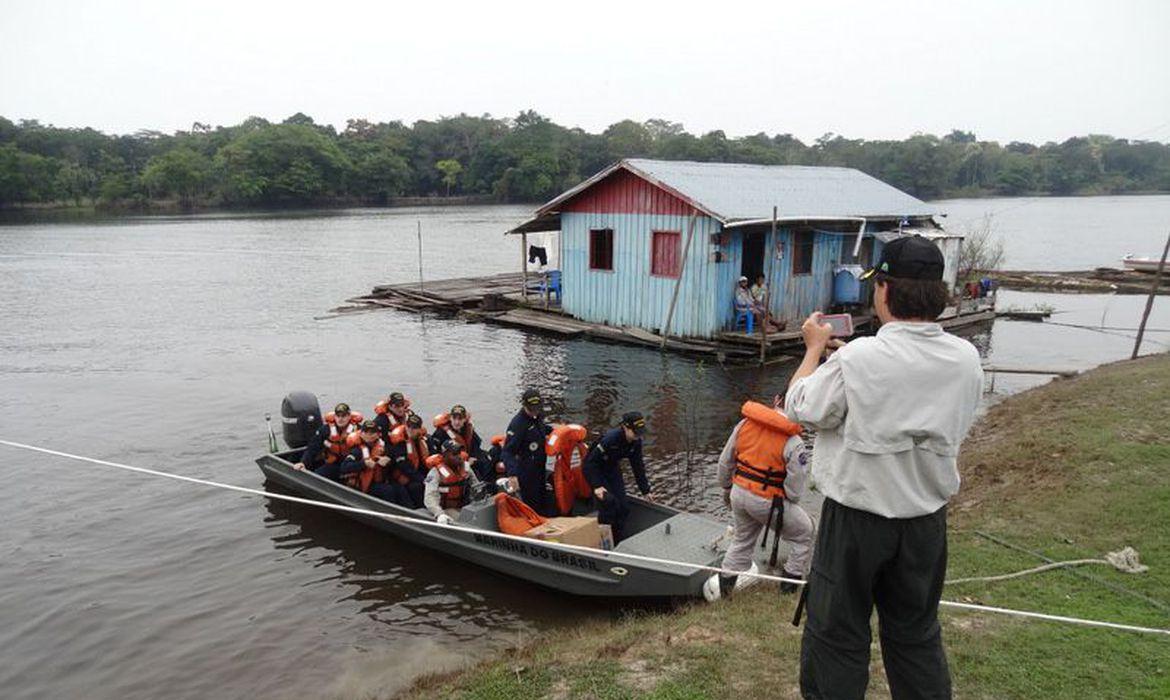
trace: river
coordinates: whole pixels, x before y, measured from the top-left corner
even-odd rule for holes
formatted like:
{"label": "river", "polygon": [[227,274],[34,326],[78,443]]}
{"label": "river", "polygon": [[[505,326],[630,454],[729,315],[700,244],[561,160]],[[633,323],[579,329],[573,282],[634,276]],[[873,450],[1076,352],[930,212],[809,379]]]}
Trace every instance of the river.
{"label": "river", "polygon": [[[378,283],[417,279],[417,230],[421,221],[424,275],[429,279],[515,269],[519,252],[501,232],[526,216],[528,206],[241,214],[10,223],[0,227],[0,438],[253,487],[263,484],[253,459],[266,448],[264,413],[278,413],[280,398],[291,389],[311,389],[326,406],[342,399],[365,411],[390,390],[402,390],[425,416],[464,402],[483,435],[501,432],[525,386],[536,385],[551,399],[552,414],[604,427],[630,407],[648,413],[647,453],[657,492],[679,506],[721,515],[712,480],[714,459],[744,397],[767,397],[784,386],[791,366],[725,368],[647,350],[556,339],[515,330],[390,311],[326,318],[328,309]],[[309,696],[361,697],[392,692],[424,671],[468,664],[548,627],[617,613],[604,604],[566,598],[388,539],[330,513],[1,448],[6,486],[0,496],[5,525],[0,537],[0,687],[5,698],[279,698]],[[961,200],[940,203],[957,223],[996,210],[993,227],[1006,238],[1010,266],[1057,269],[1109,265],[1126,252],[1155,255],[1170,223],[1170,197]],[[1052,304],[1058,326],[1002,321],[966,332],[990,363],[1085,367],[1129,356],[1130,331],[1086,330],[1071,325],[1135,326],[1144,299],[1111,295],[1071,296],[1003,292],[1000,305]],[[1045,379],[1001,375],[991,397],[1018,391]],[[1170,329],[1170,300],[1160,298],[1150,326]],[[1147,351],[1164,350],[1170,333],[1152,332]]]}

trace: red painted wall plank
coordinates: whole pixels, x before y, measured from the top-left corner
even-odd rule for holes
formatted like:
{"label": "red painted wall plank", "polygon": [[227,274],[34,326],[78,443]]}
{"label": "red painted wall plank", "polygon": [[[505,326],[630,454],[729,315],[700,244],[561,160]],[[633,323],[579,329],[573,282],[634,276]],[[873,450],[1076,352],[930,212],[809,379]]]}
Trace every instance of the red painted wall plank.
{"label": "red painted wall plank", "polygon": [[564,203],[560,208],[563,212],[687,215],[692,213],[690,206],[670,193],[625,170],[619,170]]}

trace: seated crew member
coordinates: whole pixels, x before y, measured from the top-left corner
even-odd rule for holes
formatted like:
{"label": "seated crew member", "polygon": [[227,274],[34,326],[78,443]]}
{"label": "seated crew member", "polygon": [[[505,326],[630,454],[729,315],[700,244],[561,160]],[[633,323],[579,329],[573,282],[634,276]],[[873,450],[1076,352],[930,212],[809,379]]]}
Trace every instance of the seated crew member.
{"label": "seated crew member", "polygon": [[[783,569],[783,578],[802,579],[807,575],[812,553],[814,529],[811,518],[799,504],[807,479],[810,452],[800,434],[802,429],[777,408],[750,401],[742,406],[743,419],[736,425],[721,454],[718,465],[718,481],[724,492],[724,502],[731,507],[734,525],[732,540],[723,559],[722,568],[750,574],[758,568],[752,560],[752,553],[761,531],[775,526],[773,512],[779,512],[779,537],[791,543],[792,549]],[[704,585],[704,595],[710,600],[726,597],[735,589],[738,577],[730,574],[714,574]],[[781,593],[796,592],[795,583],[781,582]]]}
{"label": "seated crew member", "polygon": [[611,525],[615,544],[621,539],[624,522],[629,512],[628,498],[620,466],[621,460],[628,459],[640,492],[644,498],[652,500],[650,485],[646,476],[642,455],[642,436],[645,431],[645,420],[640,412],[633,411],[624,413],[620,427],[609,430],[590,450],[583,466],[584,476],[593,490],[599,506],[598,522]]}
{"label": "seated crew member", "polygon": [[486,453],[487,461],[476,470],[482,481],[492,481],[506,476],[507,472],[507,465],[503,462],[502,455],[502,451],[506,436],[504,435],[493,435],[491,438],[491,446]]}
{"label": "seated crew member", "polygon": [[450,524],[458,515],[460,509],[468,503],[473,492],[477,494],[482,488],[482,484],[464,458],[462,446],[452,440],[446,440],[442,446],[442,461],[428,472],[425,480],[424,505],[441,524]]}
{"label": "seated crew member", "polygon": [[456,442],[467,456],[468,463],[479,475],[478,466],[481,462],[487,462],[487,457],[482,448],[482,440],[476,431],[471,421],[470,414],[464,406],[456,404],[447,414],[442,414],[434,419],[435,429],[431,434],[430,445],[432,452],[437,453],[442,452],[442,446],[448,439]]}
{"label": "seated crew member", "polygon": [[546,515],[550,512],[547,503],[547,456],[545,450],[545,441],[552,428],[543,421],[543,401],[539,391],[530,387],[522,394],[522,407],[509,424],[501,452],[501,461],[505,463],[507,476],[517,478],[522,501],[539,514]]}
{"label": "seated crew member", "polygon": [[407,417],[414,414],[410,409],[411,402],[400,392],[391,392],[387,398],[375,405],[375,419],[384,440],[389,441],[390,433],[397,427],[405,424]]}
{"label": "seated crew member", "polygon": [[384,482],[384,473],[392,461],[386,453],[385,443],[381,438],[375,422],[371,419],[366,419],[361,425],[359,432],[350,435],[347,441],[350,448],[349,454],[340,464],[340,480],[347,485],[381,499],[402,505],[403,491]]}
{"label": "seated crew member", "polygon": [[392,462],[392,468],[389,481],[398,484],[406,490],[409,498],[409,507],[416,508],[423,506],[423,482],[426,470],[426,460],[430,453],[427,441],[427,434],[419,415],[411,413],[404,424],[393,429],[389,442],[389,452]]}
{"label": "seated crew member", "polygon": [[360,413],[352,412],[347,403],[338,403],[333,412],[326,414],[322,424],[308,442],[299,461],[293,465],[296,470],[303,470],[307,466],[319,475],[335,480],[340,478],[339,467],[349,451],[346,442],[350,435],[358,432],[363,419]]}

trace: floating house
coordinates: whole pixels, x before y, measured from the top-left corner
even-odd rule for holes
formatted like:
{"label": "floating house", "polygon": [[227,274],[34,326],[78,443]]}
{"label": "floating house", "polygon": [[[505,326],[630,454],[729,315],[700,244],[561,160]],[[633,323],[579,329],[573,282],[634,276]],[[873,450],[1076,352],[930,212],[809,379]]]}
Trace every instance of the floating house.
{"label": "floating house", "polygon": [[556,273],[562,312],[589,323],[638,328],[664,335],[709,339],[735,329],[734,296],[738,278],[764,275],[770,287],[770,314],[793,327],[814,310],[826,310],[841,303],[866,299],[834,299],[834,278],[869,265],[880,255],[882,245],[895,237],[914,234],[928,236],[940,246],[947,261],[946,280],[954,288],[961,237],[947,234],[934,220],[938,209],[858,170],[838,167],[778,166],[627,159],[618,162],[540,207],[531,218],[508,232],[523,237],[522,250],[528,251],[528,234],[554,232]]}

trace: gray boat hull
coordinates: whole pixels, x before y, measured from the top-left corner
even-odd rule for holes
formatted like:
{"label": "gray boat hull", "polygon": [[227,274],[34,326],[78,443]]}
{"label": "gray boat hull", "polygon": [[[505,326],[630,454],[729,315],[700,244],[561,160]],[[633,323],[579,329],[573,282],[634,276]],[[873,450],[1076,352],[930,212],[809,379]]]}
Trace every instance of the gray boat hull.
{"label": "gray boat hull", "polygon": [[[442,528],[340,511],[349,517],[419,545],[498,572],[556,590],[583,596],[630,598],[690,597],[702,595],[702,584],[710,573],[694,566],[633,561],[617,553],[600,550],[569,551],[534,540],[519,541],[500,536],[498,532],[474,526],[476,507],[468,506],[456,526]],[[637,533],[618,545],[617,550],[708,566],[717,564],[723,555],[716,543],[726,528],[718,522],[634,497],[631,502],[630,530]],[[294,469],[287,458],[296,453],[267,454],[256,460],[267,480],[305,498],[432,522],[428,514],[389,503],[309,472]]]}

